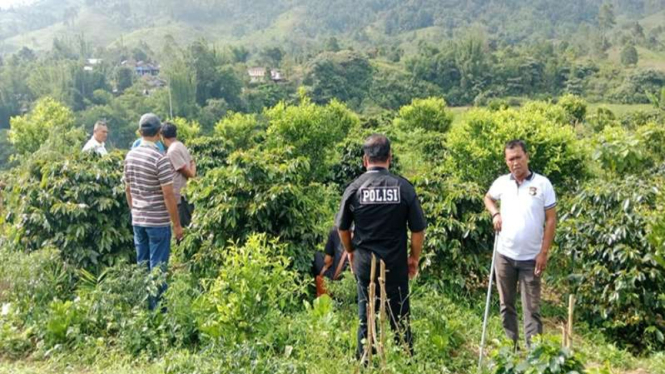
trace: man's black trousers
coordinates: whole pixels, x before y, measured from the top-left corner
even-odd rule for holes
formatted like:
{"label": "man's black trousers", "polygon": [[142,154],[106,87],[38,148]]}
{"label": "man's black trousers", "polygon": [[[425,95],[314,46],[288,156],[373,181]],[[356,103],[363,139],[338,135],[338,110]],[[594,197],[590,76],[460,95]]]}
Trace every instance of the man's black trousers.
{"label": "man's black trousers", "polygon": [[[410,306],[409,291],[408,280],[394,284],[390,284],[386,285],[386,291],[388,299],[387,312],[387,317],[390,321],[390,325],[395,334],[395,343],[408,349],[409,353],[413,355],[413,347],[412,336],[409,324]],[[363,280],[358,278],[357,282],[358,296],[358,312],[360,323],[357,335],[357,350],[356,354],[358,358],[362,357],[365,348],[363,341],[367,336],[367,314],[368,292],[369,280]],[[376,296],[375,304],[376,314],[378,316],[380,304],[380,290],[379,283],[376,282],[375,294]]]}

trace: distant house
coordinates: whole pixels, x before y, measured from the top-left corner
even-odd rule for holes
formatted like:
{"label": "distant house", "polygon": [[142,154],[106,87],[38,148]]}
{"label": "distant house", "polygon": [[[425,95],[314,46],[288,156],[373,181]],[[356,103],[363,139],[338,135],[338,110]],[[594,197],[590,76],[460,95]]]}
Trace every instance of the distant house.
{"label": "distant house", "polygon": [[132,68],[138,76],[157,76],[161,70],[159,65],[142,61],[125,60],[120,65]]}
{"label": "distant house", "polygon": [[[265,82],[266,68],[260,67],[256,67],[248,69],[248,74],[250,78],[250,83],[258,83]],[[275,69],[271,69],[270,72],[271,77],[270,78],[272,81],[277,82],[284,80],[280,71]]]}
{"label": "distant house", "polygon": [[94,70],[94,66],[97,65],[101,64],[103,60],[102,59],[92,58],[88,58],[90,59],[86,59],[86,63],[84,67],[84,70],[87,71],[92,71]]}

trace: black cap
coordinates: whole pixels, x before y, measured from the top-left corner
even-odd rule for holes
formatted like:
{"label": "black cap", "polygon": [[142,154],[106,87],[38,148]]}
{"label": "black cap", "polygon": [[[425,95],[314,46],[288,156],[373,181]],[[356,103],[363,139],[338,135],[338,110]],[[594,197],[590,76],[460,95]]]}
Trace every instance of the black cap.
{"label": "black cap", "polygon": [[142,130],[152,131],[157,130],[161,128],[161,122],[158,116],[152,113],[146,113],[140,118],[139,125],[139,129]]}

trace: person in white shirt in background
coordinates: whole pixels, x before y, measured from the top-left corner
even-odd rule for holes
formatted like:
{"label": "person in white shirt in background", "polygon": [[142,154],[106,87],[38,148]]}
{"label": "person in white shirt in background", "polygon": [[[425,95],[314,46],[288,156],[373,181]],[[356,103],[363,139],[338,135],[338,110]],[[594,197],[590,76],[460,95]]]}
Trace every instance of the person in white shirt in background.
{"label": "person in white shirt in background", "polygon": [[100,120],[95,123],[93,130],[93,134],[89,141],[85,145],[82,150],[84,152],[94,152],[102,156],[108,155],[108,153],[105,147],[105,142],[108,136],[108,127],[105,121]]}
{"label": "person in white shirt in background", "polygon": [[[522,140],[515,139],[507,143],[504,150],[505,160],[510,173],[497,178],[484,198],[485,205],[492,217],[495,232],[500,233],[495,265],[503,326],[507,337],[513,341],[517,350],[519,337],[516,299],[519,283],[524,317],[524,327],[527,347],[530,347],[532,337],[543,332],[543,326],[540,313],[541,295],[541,280],[548,261],[548,254],[553,242],[556,226],[556,196],[553,186],[545,176],[533,172],[529,167],[529,156],[526,145]],[[500,207],[496,205],[500,200]]]}

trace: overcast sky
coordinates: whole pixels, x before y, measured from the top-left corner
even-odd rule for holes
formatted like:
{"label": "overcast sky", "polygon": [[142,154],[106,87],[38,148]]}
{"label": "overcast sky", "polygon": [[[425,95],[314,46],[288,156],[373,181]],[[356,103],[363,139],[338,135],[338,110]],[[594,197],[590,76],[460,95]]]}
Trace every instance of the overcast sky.
{"label": "overcast sky", "polygon": [[0,8],[5,9],[10,7],[14,5],[14,6],[24,4],[28,4],[33,2],[36,0],[0,0]]}

